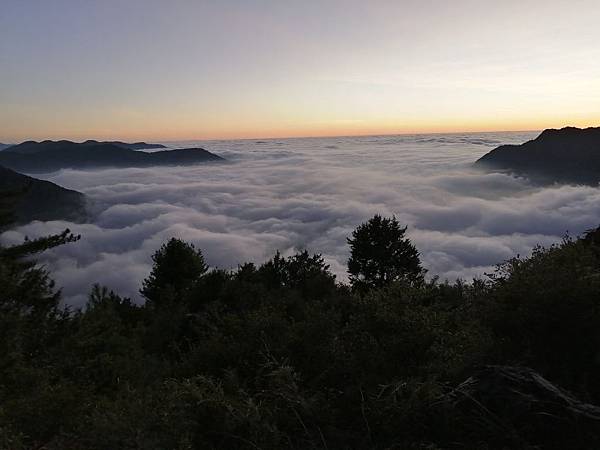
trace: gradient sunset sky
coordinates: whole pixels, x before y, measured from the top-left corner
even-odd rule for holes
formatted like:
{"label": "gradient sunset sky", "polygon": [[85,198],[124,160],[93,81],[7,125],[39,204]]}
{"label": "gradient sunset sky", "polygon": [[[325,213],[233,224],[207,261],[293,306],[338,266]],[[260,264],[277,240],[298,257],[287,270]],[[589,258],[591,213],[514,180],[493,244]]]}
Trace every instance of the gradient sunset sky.
{"label": "gradient sunset sky", "polygon": [[157,140],[335,135],[496,130],[533,130],[551,127],[600,125],[600,0],[473,0],[321,1],[247,0],[241,1],[159,0],[0,0],[0,142],[16,142],[28,139],[134,139]]}

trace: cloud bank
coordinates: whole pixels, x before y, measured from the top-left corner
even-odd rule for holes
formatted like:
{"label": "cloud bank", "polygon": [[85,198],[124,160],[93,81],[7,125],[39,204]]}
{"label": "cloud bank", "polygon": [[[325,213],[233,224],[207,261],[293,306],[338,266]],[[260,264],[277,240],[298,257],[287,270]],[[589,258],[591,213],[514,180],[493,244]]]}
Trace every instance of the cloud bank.
{"label": "cloud bank", "polygon": [[416,245],[429,274],[449,279],[478,277],[493,269],[493,265],[517,254],[527,255],[536,244],[549,245],[560,240],[566,232],[576,235],[600,223],[600,189],[586,186],[557,186],[542,188],[531,185],[527,180],[498,173],[487,174],[470,169],[470,163],[500,143],[523,142],[533,134],[487,134],[309,139],[199,142],[205,148],[229,159],[227,164],[143,169],[115,169],[88,171],[66,170],[44,176],[47,180],[86,193],[96,214],[94,223],[80,225],[57,221],[44,223],[34,222],[3,234],[3,243],[16,243],[24,239],[70,228],[83,237],[79,242],[48,251],[40,260],[48,265],[68,304],[83,307],[92,283],[98,282],[138,301],[141,281],[150,272],[152,252],[173,235],[194,243],[213,267],[232,268],[245,261],[262,262],[278,250],[287,255],[298,249],[321,252],[340,280],[346,280],[347,238],[353,229],[375,213],[393,215],[408,226],[408,234]]}

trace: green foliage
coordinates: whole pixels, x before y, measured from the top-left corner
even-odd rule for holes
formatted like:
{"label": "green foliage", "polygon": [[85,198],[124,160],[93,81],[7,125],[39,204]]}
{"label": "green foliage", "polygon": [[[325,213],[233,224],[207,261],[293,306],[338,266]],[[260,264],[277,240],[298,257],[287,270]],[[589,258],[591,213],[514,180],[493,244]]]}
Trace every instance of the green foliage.
{"label": "green foliage", "polygon": [[[600,391],[596,381],[600,375],[600,247],[597,230],[547,249],[537,248],[530,258],[517,258],[504,263],[485,281],[447,283],[425,282],[416,251],[394,219],[378,218],[358,228],[350,242],[361,248],[375,228],[380,241],[408,252],[393,252],[397,265],[386,274],[377,269],[368,280],[359,271],[360,292],[337,282],[322,257],[304,251],[285,258],[279,253],[259,266],[248,262],[231,271],[208,269],[199,250],[181,240],[171,240],[154,255],[154,269],[141,290],[149,301],[140,306],[103,287],[93,286],[86,309],[79,311],[64,310],[46,272],[20,256],[54,243],[68,242],[67,235],[0,255],[0,449],[95,449],[118,448],[166,449],[377,448],[501,448],[508,430],[457,410],[439,400],[481,364],[525,364],[590,402],[600,402]],[[537,442],[530,442],[511,428],[510,440],[523,448],[536,448]],[[380,254],[369,245],[359,253],[371,268],[382,262],[367,262]],[[409,265],[398,255],[414,255]]]}
{"label": "green foliage", "polygon": [[14,260],[43,252],[52,248],[77,241],[80,239],[80,235],[74,236],[69,229],[65,229],[62,233],[43,237],[32,240],[26,237],[24,243],[6,248],[0,248],[0,258],[11,260]]}
{"label": "green foliage", "polygon": [[0,406],[0,443],[5,448],[29,448],[33,444],[52,438],[60,427],[72,425],[78,410],[77,388],[69,380],[59,377],[52,353],[69,329],[70,322],[67,311],[59,309],[59,296],[45,269],[36,266],[35,262],[23,258],[47,249],[79,239],[67,230],[61,234],[29,241],[13,247],[0,247]]}
{"label": "green foliage", "polygon": [[570,387],[589,399],[600,400],[600,387],[597,382],[600,376],[600,244],[589,236],[577,241],[568,238],[560,245],[548,249],[536,248],[530,258],[514,258],[499,267],[498,271],[492,276],[488,301],[494,305],[489,324],[496,337],[496,347],[501,360],[510,360],[536,368],[550,378]]}
{"label": "green foliage", "polygon": [[424,272],[420,262],[418,251],[405,235],[406,227],[402,228],[395,217],[385,218],[376,214],[373,218],[359,226],[348,240],[350,247],[351,255],[348,264],[348,272],[351,285],[357,290],[363,291],[373,288],[379,288],[397,281],[403,281],[411,283],[423,281]]}
{"label": "green foliage", "polygon": [[140,292],[152,305],[157,306],[169,304],[178,299],[185,298],[187,294],[199,277],[207,271],[208,267],[205,263],[202,253],[191,244],[186,243],[179,239],[172,238],[157,251],[152,257],[154,264],[149,277],[143,281],[143,286]]}

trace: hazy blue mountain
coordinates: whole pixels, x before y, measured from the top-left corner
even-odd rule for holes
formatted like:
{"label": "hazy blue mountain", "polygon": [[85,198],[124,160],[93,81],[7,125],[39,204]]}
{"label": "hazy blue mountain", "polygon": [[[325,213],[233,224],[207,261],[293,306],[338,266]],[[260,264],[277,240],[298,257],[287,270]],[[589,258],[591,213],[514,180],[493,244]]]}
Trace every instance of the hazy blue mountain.
{"label": "hazy blue mountain", "polygon": [[145,167],[167,165],[186,165],[212,161],[224,161],[222,158],[203,149],[197,148],[158,151],[153,153],[148,153],[132,150],[113,143],[96,143],[89,141],[82,143],[76,143],[68,141],[46,141],[40,142],[28,141],[12,147],[0,153],[0,165],[22,172],[37,173],[56,171],[65,168],[132,167]]}
{"label": "hazy blue mountain", "polygon": [[0,143],[0,151],[4,150],[14,145],[12,144],[8,144]]}
{"label": "hazy blue mountain", "polygon": [[86,220],[86,199],[82,193],[66,189],[48,181],[39,180],[0,166],[0,192],[7,197],[11,197],[10,203],[14,205],[15,223],[20,224],[36,220],[46,221],[51,220],[66,220],[78,222]]}
{"label": "hazy blue mountain", "polygon": [[549,129],[542,132],[537,138],[520,145],[503,145],[491,151],[478,160],[475,165],[483,168],[504,170],[521,175],[527,176],[537,181],[546,182],[573,182],[591,184],[597,184],[600,180],[600,127],[582,129],[571,127],[559,129]]}

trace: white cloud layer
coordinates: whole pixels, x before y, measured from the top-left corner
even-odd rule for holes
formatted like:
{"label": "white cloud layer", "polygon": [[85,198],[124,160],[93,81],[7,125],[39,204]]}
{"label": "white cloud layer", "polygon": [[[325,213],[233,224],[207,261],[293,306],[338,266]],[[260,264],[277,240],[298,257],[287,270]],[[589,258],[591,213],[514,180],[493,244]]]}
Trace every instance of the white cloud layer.
{"label": "white cloud layer", "polygon": [[518,254],[527,255],[536,244],[548,245],[558,241],[567,231],[575,235],[600,223],[600,189],[586,186],[535,187],[524,179],[497,173],[487,174],[470,169],[470,164],[490,149],[502,143],[523,142],[533,134],[499,134],[455,135],[202,142],[202,146],[229,159],[230,163],[182,167],[85,171],[65,170],[42,177],[88,195],[96,215],[94,223],[78,225],[64,222],[32,223],[3,234],[3,243],[19,243],[25,235],[32,237],[60,231],[67,227],[82,235],[81,241],[46,252],[40,259],[49,266],[69,305],[83,306],[92,283],[98,282],[137,300],[141,281],[150,271],[152,253],[172,235],[196,243],[212,266],[230,268],[246,261],[262,262],[278,250],[288,254],[299,248],[322,253],[339,279],[344,280],[348,252],[346,238],[354,228],[374,214],[395,215],[409,227],[408,234],[420,251],[428,272],[448,279],[477,277],[492,270],[494,264]]}

